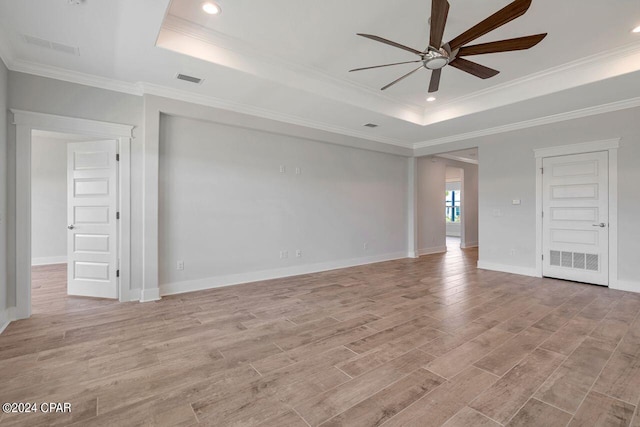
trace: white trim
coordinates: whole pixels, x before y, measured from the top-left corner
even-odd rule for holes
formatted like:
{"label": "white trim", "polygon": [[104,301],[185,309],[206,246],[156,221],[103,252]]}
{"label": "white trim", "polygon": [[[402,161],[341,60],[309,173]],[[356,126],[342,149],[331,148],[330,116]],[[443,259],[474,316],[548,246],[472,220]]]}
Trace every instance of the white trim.
{"label": "white trim", "polygon": [[91,137],[114,139],[118,141],[121,162],[119,174],[120,185],[119,208],[121,214],[119,236],[120,275],[118,287],[119,298],[124,301],[129,301],[130,273],[130,262],[122,257],[129,257],[130,235],[126,234],[130,227],[130,173],[124,170],[130,163],[130,143],[134,126],[104,122],[11,109],[14,116],[12,124],[16,126],[16,181],[15,230],[16,234],[15,261],[15,272],[16,302],[15,317],[21,319],[30,317],[31,313],[31,143],[33,129],[59,132],[81,134]]}
{"label": "white trim", "polygon": [[428,248],[419,249],[418,252],[418,256],[430,255],[435,254],[443,253],[447,252],[447,249],[446,244],[445,246],[441,246]]}
{"label": "white trim", "polygon": [[554,157],[567,155],[591,153],[592,152],[605,151],[619,148],[620,142],[620,138],[613,139],[603,140],[589,142],[572,144],[545,148],[534,149],[534,153],[536,158]]}
{"label": "white trim", "polygon": [[96,137],[114,138],[126,137],[131,138],[134,126],[76,118],[64,116],[53,115],[44,113],[32,112],[15,109],[10,109],[14,116],[13,123],[18,126],[27,126],[32,129],[80,134]]}
{"label": "white trim", "polygon": [[137,288],[135,289],[131,289],[129,292],[129,301],[140,301],[141,299],[141,289]]}
{"label": "white trim", "polygon": [[542,216],[543,202],[543,179],[542,168],[544,158],[604,151],[608,151],[609,175],[609,281],[609,287],[615,289],[618,285],[618,154],[618,150],[621,138],[612,139],[543,148],[533,150],[536,161],[536,243],[535,277],[543,277],[543,264],[542,260],[543,250],[543,220]]}
{"label": "white trim", "polygon": [[15,307],[8,307],[7,309],[0,311],[0,335],[7,328],[12,321],[16,320],[16,318],[15,311],[16,313]]}
{"label": "white trim", "polygon": [[472,242],[461,243],[461,248],[464,249],[474,248],[479,247],[479,243],[476,241]]}
{"label": "white trim", "polygon": [[464,157],[458,156],[451,154],[443,153],[445,154],[440,154],[436,155],[436,157],[445,158],[445,159],[454,160],[459,162],[473,164],[478,165],[479,161],[475,159],[469,159]]}
{"label": "white trim", "polygon": [[616,284],[612,286],[610,284],[609,288],[616,290],[625,291],[629,292],[640,293],[640,282],[636,281],[630,281],[618,280]]}
{"label": "white trim", "polygon": [[66,264],[67,262],[67,257],[66,255],[64,256],[46,257],[42,257],[32,258],[31,266],[35,266],[51,265],[58,264]]}
{"label": "white trim", "polygon": [[404,259],[408,256],[405,252],[394,253],[353,259],[332,261],[277,269],[273,269],[251,272],[225,275],[187,281],[164,284],[160,286],[160,294],[163,296],[230,286],[247,283],[308,274],[363,265],[395,260]]}
{"label": "white trim", "polygon": [[151,289],[144,289],[140,290],[140,299],[139,297],[140,302],[150,302],[157,301],[161,299],[160,292],[159,288],[153,288]]}
{"label": "white trim", "polygon": [[480,269],[500,272],[525,276],[538,277],[535,269],[527,267],[517,266],[487,262],[483,261],[478,261],[477,268]]}
{"label": "white trim", "polygon": [[476,131],[465,133],[417,143],[412,146],[415,149],[425,148],[460,141],[466,140],[534,127],[549,124],[575,119],[587,117],[626,109],[635,108],[640,106],[640,97],[629,99],[577,110],[570,111],[534,119],[514,123]]}
{"label": "white trim", "polygon": [[11,66],[6,67],[14,71],[39,76],[102,89],[139,96],[143,96],[143,91],[140,83],[131,83],[115,79],[108,78],[43,64],[39,64],[19,59],[11,61]]}

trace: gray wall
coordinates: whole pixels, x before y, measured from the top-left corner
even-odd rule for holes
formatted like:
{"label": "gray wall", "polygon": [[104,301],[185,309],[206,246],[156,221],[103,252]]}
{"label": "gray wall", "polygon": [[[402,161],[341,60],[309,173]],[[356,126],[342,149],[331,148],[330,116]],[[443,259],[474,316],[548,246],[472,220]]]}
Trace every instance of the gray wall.
{"label": "gray wall", "polygon": [[[337,261],[389,255],[407,256],[407,221],[408,163],[404,157],[321,143],[301,138],[182,118],[162,116],[160,148],[160,284],[165,285],[212,277],[281,269]],[[177,260],[184,260],[184,271],[176,271]],[[288,250],[288,259],[280,259],[279,252]],[[295,257],[297,249],[302,250],[302,258]],[[286,173],[280,173],[280,165],[286,166]],[[301,168],[301,174],[296,174],[296,167]]]}
{"label": "gray wall", "polygon": [[468,245],[475,245],[478,240],[478,165],[460,162],[443,158],[421,157],[418,161],[418,243],[419,252],[424,253],[442,251],[446,248],[446,223],[444,213],[444,194],[446,182],[446,172],[447,166],[460,168],[464,170],[463,206],[465,218],[464,243]]}
{"label": "gray wall", "polygon": [[[9,75],[8,94],[8,108],[109,122],[134,125],[134,138],[132,143],[131,186],[132,190],[131,199],[131,289],[140,288],[142,277],[142,174],[143,170],[142,149],[143,98],[136,96],[11,71]],[[9,249],[8,258],[9,283],[15,283],[15,252],[11,248],[15,248],[15,237],[10,234],[8,238]],[[10,162],[8,170],[9,198],[9,206],[15,206],[15,162]],[[15,131],[13,125],[9,130],[8,158],[15,159]],[[9,286],[8,293],[8,306],[15,306],[15,287]],[[10,230],[15,228],[15,213],[10,211],[8,217]]]}
{"label": "gray wall", "polygon": [[[535,224],[536,214],[535,210],[536,166],[533,149],[601,140],[621,137],[619,156],[619,185],[618,189],[619,205],[619,255],[618,264],[620,280],[637,283],[640,292],[640,275],[637,268],[640,257],[640,184],[640,109],[636,108],[610,113],[481,138],[468,142],[472,146],[479,146],[480,172],[480,261],[530,269],[535,269]],[[522,199],[522,205],[514,206],[510,203],[514,199]],[[503,216],[496,216],[500,211]]]}
{"label": "gray wall", "polygon": [[67,158],[67,141],[59,139],[32,136],[32,260],[33,264],[38,264],[58,262],[67,255]]}
{"label": "gray wall", "polygon": [[7,121],[8,113],[7,109],[8,89],[8,71],[4,63],[0,59],[0,328],[7,319],[6,309],[8,308],[7,299],[8,288],[7,263],[7,236],[8,232],[7,203],[7,192],[8,188],[7,177],[7,160],[8,156],[7,145]]}

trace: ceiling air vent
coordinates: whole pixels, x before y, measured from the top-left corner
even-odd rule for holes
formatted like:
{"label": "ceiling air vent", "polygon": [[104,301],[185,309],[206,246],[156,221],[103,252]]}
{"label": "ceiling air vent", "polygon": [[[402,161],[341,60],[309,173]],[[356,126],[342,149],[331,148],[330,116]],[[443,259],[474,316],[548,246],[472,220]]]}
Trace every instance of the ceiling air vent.
{"label": "ceiling air vent", "polygon": [[26,43],[36,46],[60,52],[72,55],[79,56],[79,48],[72,46],[47,40],[40,38],[28,35],[23,35],[24,39]]}
{"label": "ceiling air vent", "polygon": [[365,126],[363,127],[375,128],[379,126],[379,125],[372,123],[368,123],[363,125]]}
{"label": "ceiling air vent", "polygon": [[176,77],[177,79],[192,83],[199,84],[203,83],[203,79],[187,75],[183,74],[178,74]]}

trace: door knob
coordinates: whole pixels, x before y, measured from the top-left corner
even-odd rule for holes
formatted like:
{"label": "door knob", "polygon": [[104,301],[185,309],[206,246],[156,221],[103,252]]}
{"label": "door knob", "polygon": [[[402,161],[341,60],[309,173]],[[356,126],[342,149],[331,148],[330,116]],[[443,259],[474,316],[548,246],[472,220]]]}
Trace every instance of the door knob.
{"label": "door knob", "polygon": [[593,224],[594,227],[597,227],[604,228],[608,225],[605,223],[601,223],[599,224]]}
{"label": "door knob", "polygon": [[68,225],[68,227],[66,227],[70,230],[72,230],[76,227],[73,225]]}

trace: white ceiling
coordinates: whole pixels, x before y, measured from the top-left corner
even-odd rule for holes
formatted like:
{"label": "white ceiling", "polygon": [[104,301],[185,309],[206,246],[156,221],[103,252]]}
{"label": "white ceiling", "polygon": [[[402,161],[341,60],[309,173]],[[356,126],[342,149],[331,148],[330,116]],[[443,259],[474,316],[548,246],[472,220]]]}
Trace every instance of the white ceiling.
{"label": "white ceiling", "polygon": [[[444,70],[437,102],[425,102],[429,74],[419,72],[383,93],[378,89],[411,69],[411,65],[348,74],[350,68],[414,59],[410,53],[355,36],[358,31],[375,34],[424,50],[428,37],[429,0],[376,0],[272,1],[218,0],[224,12],[215,18],[201,13],[201,0],[84,0],[80,6],[70,6],[66,0],[22,0],[18,2],[0,2],[0,55],[11,69],[134,93],[151,93],[237,110],[275,119],[407,147],[422,147],[493,129],[503,128],[611,103],[618,109],[621,100],[640,100],[640,36],[629,31],[640,23],[640,1],[636,0],[535,0],[527,14],[476,41],[481,42],[545,32],[550,36],[528,51],[478,56],[470,59],[502,71],[497,77],[485,81],[448,67]],[[449,40],[510,2],[506,0],[450,0],[451,8],[444,40]],[[26,43],[24,35],[79,48],[79,57]],[[178,72],[205,78],[203,85],[194,85],[174,79]],[[374,130],[361,127],[369,121],[381,125]]]}

